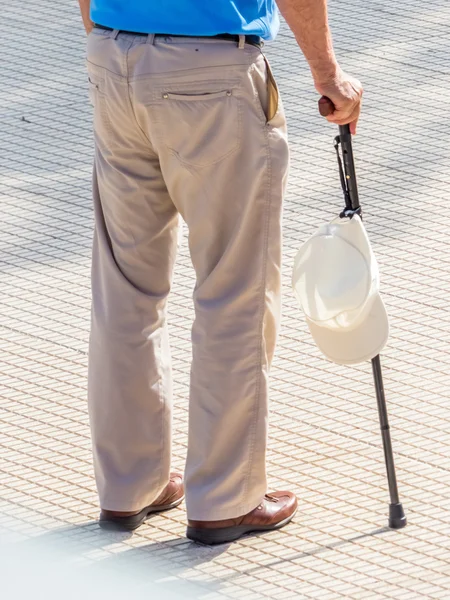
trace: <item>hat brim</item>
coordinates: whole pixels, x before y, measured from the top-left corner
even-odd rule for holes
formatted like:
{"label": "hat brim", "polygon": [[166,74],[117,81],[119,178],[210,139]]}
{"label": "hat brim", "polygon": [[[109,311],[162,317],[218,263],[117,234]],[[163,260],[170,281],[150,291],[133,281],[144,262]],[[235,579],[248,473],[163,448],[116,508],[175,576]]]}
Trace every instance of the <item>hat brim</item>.
{"label": "hat brim", "polygon": [[311,333],[319,349],[328,359],[338,364],[348,365],[357,364],[374,358],[382,351],[386,344],[389,336],[389,325],[388,316],[381,296],[377,294],[373,301],[370,311],[366,318],[352,330],[336,330],[321,326],[307,318],[306,319]]}

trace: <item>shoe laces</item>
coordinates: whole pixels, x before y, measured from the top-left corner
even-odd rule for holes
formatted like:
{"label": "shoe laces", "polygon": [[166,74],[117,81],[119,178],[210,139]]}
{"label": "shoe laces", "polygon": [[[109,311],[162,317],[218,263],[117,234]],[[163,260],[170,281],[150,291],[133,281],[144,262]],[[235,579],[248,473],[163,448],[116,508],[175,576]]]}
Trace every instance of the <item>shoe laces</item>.
{"label": "shoe laces", "polygon": [[[274,502],[275,503],[279,502],[279,498],[276,497],[271,495],[272,494],[265,494],[265,495],[264,499],[270,502]],[[262,510],[264,507],[264,503],[261,503],[257,508],[257,510]]]}
{"label": "shoe laces", "polygon": [[274,496],[270,494],[266,494],[264,498],[272,502],[279,502],[279,498]]}

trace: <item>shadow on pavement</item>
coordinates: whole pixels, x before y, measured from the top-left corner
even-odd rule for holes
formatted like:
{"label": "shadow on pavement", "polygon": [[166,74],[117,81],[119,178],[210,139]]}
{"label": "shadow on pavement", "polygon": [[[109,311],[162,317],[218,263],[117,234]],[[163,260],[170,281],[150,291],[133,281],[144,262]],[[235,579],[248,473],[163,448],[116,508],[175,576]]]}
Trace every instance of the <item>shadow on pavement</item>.
{"label": "shadow on pavement", "polygon": [[[122,599],[124,594],[137,600],[158,593],[166,599],[211,597],[220,598],[222,585],[244,576],[251,575],[289,562],[298,564],[302,559],[391,531],[386,527],[328,544],[318,546],[309,551],[289,554],[284,558],[229,575],[210,577],[200,570],[195,574],[195,568],[214,560],[229,549],[229,544],[209,547],[199,545],[178,537],[160,542],[147,542],[143,536],[139,540],[139,547],[127,546],[127,541],[132,537],[131,533],[106,532],[98,528],[97,521],[84,524],[66,527],[49,532],[21,542],[0,546],[0,556],[3,568],[8,575],[3,580],[12,587],[7,596],[9,600],[24,600],[37,590],[45,592],[47,600],[55,600],[63,594],[65,598],[77,597],[86,600],[96,600],[107,595],[108,600]],[[23,577],[25,564],[27,575]]]}

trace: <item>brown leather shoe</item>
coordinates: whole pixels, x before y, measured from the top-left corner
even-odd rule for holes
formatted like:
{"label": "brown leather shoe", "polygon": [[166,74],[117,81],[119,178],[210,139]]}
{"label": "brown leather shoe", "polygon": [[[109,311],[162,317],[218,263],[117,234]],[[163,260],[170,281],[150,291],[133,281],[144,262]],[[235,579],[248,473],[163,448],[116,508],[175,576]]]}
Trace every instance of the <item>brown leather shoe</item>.
{"label": "brown leather shoe", "polygon": [[176,507],[184,500],[184,488],[182,475],[178,473],[171,473],[169,483],[160,495],[155,502],[138,512],[118,512],[105,510],[101,510],[99,521],[99,525],[104,529],[119,531],[130,531],[134,530],[141,525],[150,514],[162,512]]}
{"label": "brown leather shoe", "polygon": [[188,521],[187,537],[192,540],[204,544],[219,544],[233,541],[250,532],[267,531],[280,529],[291,521],[297,511],[298,503],[295,494],[285,491],[278,491],[265,496],[261,504],[251,512],[243,516],[231,519],[216,521]]}

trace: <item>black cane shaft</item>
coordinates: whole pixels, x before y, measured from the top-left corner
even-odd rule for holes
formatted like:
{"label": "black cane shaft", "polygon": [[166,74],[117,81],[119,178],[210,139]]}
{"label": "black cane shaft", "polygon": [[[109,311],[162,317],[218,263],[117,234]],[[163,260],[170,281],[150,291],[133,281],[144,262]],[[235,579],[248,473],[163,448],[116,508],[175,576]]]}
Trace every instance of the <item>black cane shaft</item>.
{"label": "black cane shaft", "polygon": [[[349,196],[353,211],[360,207],[355,167],[352,146],[352,137],[350,129],[350,125],[339,126],[340,141],[342,149],[344,168]],[[321,115],[326,117],[334,112],[335,108],[333,102],[328,98],[323,95],[319,102],[319,110]]]}
{"label": "black cane shaft", "polygon": [[394,460],[390,432],[382,375],[380,357],[378,356],[372,359],[372,365],[375,385],[380,425],[382,436],[383,445],[386,468],[389,488],[391,504],[399,504],[399,498]]}
{"label": "black cane shaft", "polygon": [[[396,477],[386,402],[385,398],[380,357],[379,355],[372,359],[372,365],[383,446],[390,495],[389,516],[389,526],[394,529],[400,529],[406,526],[407,521],[403,507],[399,500],[399,496]],[[355,168],[352,145],[352,137],[349,125],[339,126],[339,141],[342,151],[342,160],[344,164],[344,169],[346,183],[345,187],[346,209],[350,200],[352,211],[360,208]],[[322,96],[318,102],[319,112],[324,117],[328,117],[334,113],[335,107],[333,103],[329,98]]]}
{"label": "black cane shaft", "polygon": [[352,138],[349,125],[340,126],[339,129],[342,151],[342,155],[349,194],[353,211],[360,207],[355,166],[352,145]]}

